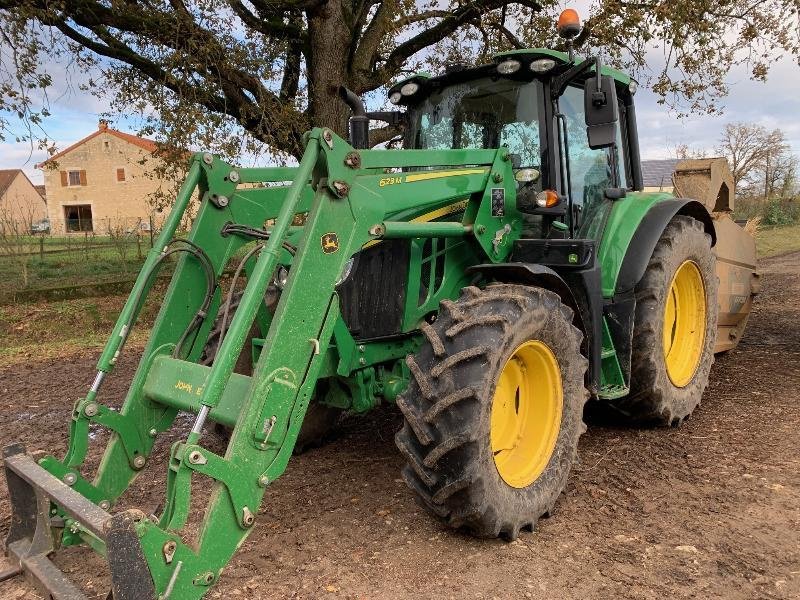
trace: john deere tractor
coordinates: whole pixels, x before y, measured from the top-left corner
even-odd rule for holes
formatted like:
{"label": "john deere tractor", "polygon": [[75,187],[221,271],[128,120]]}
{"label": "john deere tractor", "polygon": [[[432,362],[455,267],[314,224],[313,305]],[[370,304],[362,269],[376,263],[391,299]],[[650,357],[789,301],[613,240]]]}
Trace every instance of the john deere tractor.
{"label": "john deere tractor", "polygon": [[[686,163],[675,176],[675,188],[695,190],[693,199],[643,190],[634,102],[636,81],[595,61],[544,48],[500,53],[490,65],[451,68],[437,77],[419,72],[390,88],[389,100],[398,110],[368,113],[353,92],[340,91],[353,110],[348,141],[323,127],[306,133],[304,154],[296,168],[239,168],[205,152],[193,156],[186,179],[101,356],[93,385],[74,407],[66,456],[31,455],[19,444],[4,448],[4,462],[13,515],[5,547],[12,566],[1,578],[24,572],[43,592],[57,598],[81,598],[81,592],[47,558],[61,547],[84,544],[108,559],[114,599],[193,599],[207,592],[255,525],[264,492],[284,471],[296,446],[318,441],[344,410],[360,414],[382,403],[396,403],[405,421],[395,440],[407,463],[402,474],[412,491],[435,517],[478,536],[514,538],[551,510],[565,485],[584,426],[583,407],[589,398],[633,422],[677,425],[695,410],[706,386],[715,351],[730,350],[738,342],[757,286],[752,238],[730,219],[734,191],[723,160]],[[158,269],[174,261],[176,268],[137,370],[121,408],[104,404],[103,383],[113,372]],[[159,467],[168,473],[161,509],[114,509],[135,478]],[[402,131],[403,150],[369,149],[368,125],[378,119]],[[92,426],[111,430],[97,470],[85,467]],[[176,437],[166,465],[151,464],[155,441],[168,430]],[[197,190],[202,202],[189,235],[176,238],[176,229]],[[215,427],[227,431],[224,455],[208,448]],[[568,13],[559,27],[568,42],[580,29]],[[206,504],[199,527],[186,525],[196,515],[198,495]],[[223,292],[219,277],[232,264],[235,276]]]}

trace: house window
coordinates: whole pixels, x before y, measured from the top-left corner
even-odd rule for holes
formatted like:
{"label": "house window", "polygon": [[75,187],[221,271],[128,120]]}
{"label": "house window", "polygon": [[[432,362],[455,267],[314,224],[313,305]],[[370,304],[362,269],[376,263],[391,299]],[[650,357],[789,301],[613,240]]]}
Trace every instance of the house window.
{"label": "house window", "polygon": [[126,181],[126,172],[124,167],[120,168],[116,168],[116,181],[118,182],[122,182]]}
{"label": "house window", "polygon": [[73,205],[71,206],[64,206],[65,226],[67,232],[89,232],[93,231],[92,218],[92,212],[91,205]]}
{"label": "house window", "polygon": [[71,170],[67,171],[60,171],[61,186],[65,187],[70,186],[68,187],[87,186],[87,176],[85,170]]}

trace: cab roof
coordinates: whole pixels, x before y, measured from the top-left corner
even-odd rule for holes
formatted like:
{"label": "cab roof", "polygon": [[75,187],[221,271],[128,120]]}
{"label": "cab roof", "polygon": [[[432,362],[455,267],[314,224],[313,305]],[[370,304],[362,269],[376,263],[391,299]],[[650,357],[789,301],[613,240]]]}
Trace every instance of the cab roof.
{"label": "cab roof", "polygon": [[[417,72],[393,84],[388,92],[390,96],[408,82],[415,81],[434,87],[454,84],[497,73],[496,69],[498,64],[509,59],[518,59],[523,60],[527,63],[543,58],[549,58],[554,60],[556,65],[548,75],[557,74],[566,70],[570,67],[581,63],[588,59],[581,57],[577,57],[571,62],[567,53],[545,48],[529,48],[516,50],[495,54],[492,63],[474,66],[458,66],[447,69],[443,73],[434,76],[427,72]],[[632,79],[628,74],[603,64],[601,73],[611,77],[625,89],[630,85]],[[587,72],[594,73],[594,65]]]}

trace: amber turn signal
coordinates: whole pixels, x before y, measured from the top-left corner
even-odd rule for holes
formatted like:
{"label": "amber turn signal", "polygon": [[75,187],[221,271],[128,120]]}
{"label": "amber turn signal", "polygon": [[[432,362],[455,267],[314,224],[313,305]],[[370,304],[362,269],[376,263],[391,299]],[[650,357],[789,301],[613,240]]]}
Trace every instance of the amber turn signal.
{"label": "amber turn signal", "polygon": [[556,206],[559,202],[559,197],[557,193],[553,190],[548,190],[541,191],[536,197],[536,203],[538,207],[543,208],[550,208]]}
{"label": "amber turn signal", "polygon": [[558,34],[563,38],[568,39],[572,39],[580,33],[581,27],[580,18],[576,10],[567,8],[561,13],[558,20],[557,27]]}

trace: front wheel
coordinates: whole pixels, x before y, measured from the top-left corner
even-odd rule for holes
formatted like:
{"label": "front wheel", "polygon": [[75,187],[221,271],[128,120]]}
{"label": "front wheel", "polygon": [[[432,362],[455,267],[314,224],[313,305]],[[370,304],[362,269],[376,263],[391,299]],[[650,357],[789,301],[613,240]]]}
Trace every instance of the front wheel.
{"label": "front wheel", "polygon": [[572,311],[555,294],[544,289],[515,285],[495,284],[481,290],[475,287],[465,288],[457,302],[442,302],[443,310],[435,324],[422,326],[427,340],[418,353],[406,360],[413,377],[408,389],[397,401],[406,421],[395,441],[408,461],[402,476],[429,510],[455,528],[465,528],[477,536],[516,538],[521,528],[532,529],[539,518],[550,511],[564,487],[576,453],[578,439],[585,429],[581,415],[588,394],[583,383],[588,361],[580,353],[582,334],[572,325]]}

